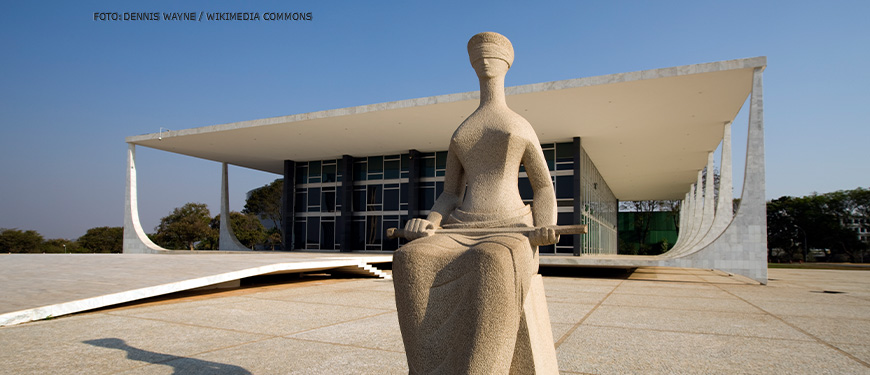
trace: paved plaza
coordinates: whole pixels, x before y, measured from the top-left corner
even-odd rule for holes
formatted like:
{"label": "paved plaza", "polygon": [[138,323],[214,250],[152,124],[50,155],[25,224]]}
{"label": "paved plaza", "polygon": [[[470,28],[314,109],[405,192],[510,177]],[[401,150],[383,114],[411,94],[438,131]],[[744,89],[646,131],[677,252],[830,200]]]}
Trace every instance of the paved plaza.
{"label": "paved plaza", "polygon": [[[663,268],[638,268],[634,273],[597,272],[581,269],[544,269],[546,290],[560,370],[563,374],[870,374],[870,271],[770,269],[770,284],[762,287],[746,279],[710,270]],[[390,280],[374,278],[340,278],[312,275],[301,277],[288,276],[230,290],[179,294],[111,308],[0,328],[0,374],[407,374]]]}

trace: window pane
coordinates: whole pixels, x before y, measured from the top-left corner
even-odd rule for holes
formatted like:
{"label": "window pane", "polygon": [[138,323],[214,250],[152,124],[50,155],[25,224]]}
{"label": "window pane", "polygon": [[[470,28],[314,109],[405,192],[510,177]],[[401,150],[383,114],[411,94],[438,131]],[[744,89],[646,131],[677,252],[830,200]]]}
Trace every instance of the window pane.
{"label": "window pane", "polygon": [[307,220],[308,221],[307,226],[307,239],[306,244],[316,244],[319,239],[320,219],[319,217],[308,217]]}
{"label": "window pane", "polygon": [[323,182],[335,182],[336,180],[336,165],[332,164],[334,165],[324,165],[322,169],[323,169],[322,175],[323,177]]}
{"label": "window pane", "polygon": [[306,221],[298,221],[294,223],[294,249],[305,249],[306,237]]}
{"label": "window pane", "polygon": [[366,238],[366,244],[370,245],[377,244],[381,244],[381,238],[382,228],[381,230],[382,217],[380,216],[372,215],[367,217],[367,233],[365,234]]}
{"label": "window pane", "polygon": [[422,173],[423,177],[434,177],[435,175],[435,159],[430,157],[428,158],[424,158],[423,161],[423,171]]}
{"label": "window pane", "polygon": [[379,173],[383,173],[383,157],[379,156],[375,157],[368,157],[368,173],[370,174]]}
{"label": "window pane", "polygon": [[436,152],[436,169],[446,169],[447,152],[446,151]]}
{"label": "window pane", "polygon": [[384,198],[383,211],[395,211],[399,210],[399,189],[385,189],[384,192]]}
{"label": "window pane", "polygon": [[320,188],[309,188],[308,191],[309,200],[308,204],[311,212],[315,212],[319,211],[319,209],[321,198],[321,193]]}
{"label": "window pane", "polygon": [[367,185],[367,211],[380,211],[380,205],[383,203],[382,198],[382,185]]}
{"label": "window pane", "polygon": [[295,194],[296,198],[294,204],[294,208],[295,212],[307,212],[307,193],[306,189],[302,189]]}
{"label": "window pane", "polygon": [[308,182],[307,175],[307,164],[305,163],[297,163],[296,166],[296,183],[299,184],[304,184]]}
{"label": "window pane", "polygon": [[354,198],[353,207],[353,211],[358,212],[362,212],[366,211],[366,190],[355,190],[353,194],[353,200]]}
{"label": "window pane", "polygon": [[323,197],[322,208],[322,212],[335,212],[335,198],[336,196],[334,191],[324,191],[322,195]]}
{"label": "window pane", "polygon": [[[543,152],[550,171],[556,170],[555,169],[554,150],[544,150]],[[573,161],[573,154],[572,156],[572,163]]]}
{"label": "window pane", "polygon": [[358,163],[354,163],[353,172],[355,181],[364,181],[366,180],[367,172],[367,163],[363,162],[356,162]]}
{"label": "window pane", "polygon": [[573,151],[573,142],[569,143],[560,143],[556,144],[556,162],[569,162],[573,163],[574,152]]}
{"label": "window pane", "polygon": [[321,162],[319,161],[311,161],[313,162],[309,162],[308,169],[308,173],[309,177],[317,177],[319,178],[321,174]]}
{"label": "window pane", "polygon": [[425,210],[429,210],[434,205],[435,197],[435,191],[434,187],[425,187],[420,189],[421,196],[422,200],[422,205],[419,209]]}
{"label": "window pane", "polygon": [[384,179],[396,179],[400,178],[400,160],[393,160],[389,161],[384,161]]}
{"label": "window pane", "polygon": [[335,222],[321,222],[321,226],[320,249],[335,249],[334,230]]}
{"label": "window pane", "polygon": [[574,183],[573,176],[556,176],[556,193],[557,199],[569,199],[573,197]]}

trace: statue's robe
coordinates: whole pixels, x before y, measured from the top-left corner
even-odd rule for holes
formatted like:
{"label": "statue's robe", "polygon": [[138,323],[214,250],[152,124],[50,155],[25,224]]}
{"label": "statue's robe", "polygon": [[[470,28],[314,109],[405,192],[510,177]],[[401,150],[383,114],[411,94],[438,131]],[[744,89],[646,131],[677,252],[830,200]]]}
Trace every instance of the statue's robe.
{"label": "statue's robe", "polygon": [[[393,274],[399,320],[411,374],[507,374],[511,368],[522,314],[523,301],[531,279],[538,269],[537,251],[530,246],[529,240],[524,234],[500,234],[474,235],[438,234],[412,241],[395,252]],[[525,205],[522,210],[509,214],[492,215],[468,213],[457,209],[442,223],[443,228],[533,227],[531,210]]]}

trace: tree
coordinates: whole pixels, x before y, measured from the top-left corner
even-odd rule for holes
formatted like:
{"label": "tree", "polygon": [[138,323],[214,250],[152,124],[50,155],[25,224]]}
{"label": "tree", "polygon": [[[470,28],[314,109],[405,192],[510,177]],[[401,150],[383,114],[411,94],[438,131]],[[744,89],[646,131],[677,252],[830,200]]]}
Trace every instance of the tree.
{"label": "tree", "polygon": [[96,227],[87,230],[86,234],[82,236],[77,240],[78,244],[84,252],[105,253],[121,253],[123,249],[123,227]]}
{"label": "tree", "polygon": [[276,179],[273,182],[251,191],[244,208],[242,214],[252,214],[262,219],[271,220],[280,231],[283,226],[283,218],[281,212],[281,206],[283,190],[283,179]]}
{"label": "tree", "polygon": [[161,218],[160,224],[155,229],[155,242],[162,247],[179,249],[184,248],[194,250],[196,243],[206,239],[212,234],[213,230],[209,225],[211,220],[211,216],[206,204],[199,203],[187,203],[184,206],[174,209],[172,213],[165,217]]}
{"label": "tree", "polygon": [[[236,237],[245,247],[253,249],[257,245],[263,243],[267,236],[265,228],[256,216],[251,214],[244,214],[234,211],[229,213],[230,217],[230,225]],[[210,226],[212,231],[209,237],[198,244],[197,248],[202,250],[209,249],[215,249],[219,248],[220,214],[211,219]]]}
{"label": "tree", "polygon": [[16,229],[0,229],[0,252],[17,253],[42,253],[41,246],[44,240],[42,236],[38,232],[31,230],[23,231]]}
{"label": "tree", "polygon": [[789,261],[801,258],[798,251],[810,249],[823,249],[829,252],[828,260],[841,261],[846,260],[861,261],[868,245],[860,241],[857,230],[850,228],[853,217],[863,218],[861,213],[866,205],[862,199],[867,190],[859,188],[854,190],[811,195],[803,197],[781,197],[767,203],[768,227],[768,248],[773,258],[773,249],[778,249],[785,255],[781,261]]}
{"label": "tree", "polygon": [[77,244],[77,242],[65,239],[50,239],[44,241],[41,245],[42,252],[47,253],[77,253],[82,251]]}

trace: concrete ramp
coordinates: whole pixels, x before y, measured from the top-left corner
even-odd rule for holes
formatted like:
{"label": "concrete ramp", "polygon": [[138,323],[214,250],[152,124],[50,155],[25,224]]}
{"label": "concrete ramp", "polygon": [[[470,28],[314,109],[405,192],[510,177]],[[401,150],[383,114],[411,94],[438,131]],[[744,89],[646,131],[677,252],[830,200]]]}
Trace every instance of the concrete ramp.
{"label": "concrete ramp", "polygon": [[392,254],[340,253],[271,253],[219,254],[208,252],[194,252],[187,254],[0,254],[0,320],[0,327],[69,314],[176,292],[206,287],[231,285],[243,278],[260,275],[320,271],[339,269],[343,272],[353,271],[357,274],[390,278],[387,274],[375,269],[375,264],[392,262]]}

